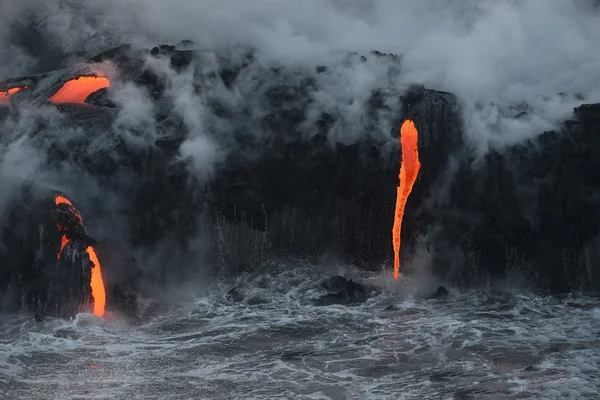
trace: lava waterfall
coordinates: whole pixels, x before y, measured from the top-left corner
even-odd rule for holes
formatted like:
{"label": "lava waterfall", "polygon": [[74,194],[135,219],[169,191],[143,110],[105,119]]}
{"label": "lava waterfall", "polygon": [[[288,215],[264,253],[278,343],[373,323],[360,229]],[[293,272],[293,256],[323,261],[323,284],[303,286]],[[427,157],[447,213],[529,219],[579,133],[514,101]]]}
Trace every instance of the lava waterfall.
{"label": "lava waterfall", "polygon": [[[386,71],[386,80],[362,98],[343,98],[348,108],[333,106],[325,100],[336,75],[326,64],[300,70],[260,62],[260,54],[248,48],[221,55],[206,49],[191,50],[193,43],[185,42],[184,50],[170,44],[147,50],[124,45],[75,63],[65,57],[63,68],[0,82],[0,161],[7,162],[16,147],[40,156],[38,171],[15,184],[15,192],[2,210],[0,286],[11,295],[5,304],[22,303],[38,314],[71,315],[87,305],[99,317],[112,307],[134,307],[141,281],[159,284],[184,281],[200,264],[211,273],[228,274],[291,258],[319,262],[326,256],[398,277],[411,273],[411,259],[419,248],[428,252],[431,272],[455,285],[474,286],[520,276],[537,287],[561,291],[598,285],[598,240],[600,221],[600,148],[600,104],[583,104],[554,131],[542,132],[535,138],[477,157],[465,135],[464,109],[456,95],[419,86],[400,86],[390,83],[401,71],[401,56],[376,52],[335,58],[339,68],[376,67]],[[361,110],[354,117],[347,114],[349,109]]]}
{"label": "lava waterfall", "polygon": [[398,188],[393,229],[394,261],[394,278],[398,280],[400,271],[400,260],[399,256],[400,252],[402,222],[405,206],[417,177],[420,168],[420,164],[418,156],[418,132],[413,121],[407,120],[402,124],[401,133],[402,155],[402,163],[399,176],[400,184]]}

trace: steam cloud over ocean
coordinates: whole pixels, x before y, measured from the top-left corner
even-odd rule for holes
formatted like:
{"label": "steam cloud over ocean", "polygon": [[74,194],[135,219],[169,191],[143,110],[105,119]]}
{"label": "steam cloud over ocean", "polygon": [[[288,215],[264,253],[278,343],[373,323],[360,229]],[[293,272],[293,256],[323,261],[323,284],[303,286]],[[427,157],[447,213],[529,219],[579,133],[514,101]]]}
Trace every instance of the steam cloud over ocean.
{"label": "steam cloud over ocean", "polygon": [[[0,399],[225,399],[229,398],[374,399],[598,398],[600,394],[600,246],[600,16],[598,0],[24,0],[0,2],[0,96],[13,85],[19,92],[0,100]],[[59,293],[73,293],[65,282],[89,269],[82,248],[96,246],[106,285],[107,312],[102,319],[83,311],[61,319],[59,313],[39,312],[44,296],[30,298],[17,287],[30,279],[35,292],[41,282]],[[399,130],[403,120],[414,120],[420,164],[402,223],[402,280],[392,279],[392,228],[402,152]],[[66,265],[48,248],[66,241],[37,219],[56,218],[51,193],[62,193],[75,203],[86,227],[59,249]],[[111,85],[93,93],[80,104],[52,104],[48,99],[67,79],[91,75],[109,77]],[[31,307],[10,308],[16,300]]]}

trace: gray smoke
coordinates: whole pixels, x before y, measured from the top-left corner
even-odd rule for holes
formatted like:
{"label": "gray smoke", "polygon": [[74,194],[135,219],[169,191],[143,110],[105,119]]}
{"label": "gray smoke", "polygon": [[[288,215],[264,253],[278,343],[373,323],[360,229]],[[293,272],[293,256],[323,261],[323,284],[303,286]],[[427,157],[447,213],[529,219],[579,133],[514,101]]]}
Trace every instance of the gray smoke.
{"label": "gray smoke", "polygon": [[[271,66],[282,66],[290,73],[281,79],[288,82],[313,73],[317,65],[329,65],[329,72],[315,77],[317,87],[307,112],[306,127],[310,126],[325,112],[342,117],[331,130],[329,141],[351,143],[366,135],[391,142],[399,102],[388,100],[389,113],[382,111],[371,125],[364,106],[375,88],[389,88],[400,93],[410,84],[422,84],[429,88],[455,93],[463,103],[466,134],[479,154],[519,142],[553,128],[571,115],[573,107],[585,102],[600,102],[600,14],[593,0],[312,0],[308,3],[296,0],[109,0],[86,2],[75,0],[26,0],[0,3],[0,80],[54,68],[49,54],[58,49],[65,53],[80,52],[87,58],[124,42],[141,48],[188,39],[207,52],[201,66],[177,72],[165,60],[148,58],[147,64],[155,73],[168,79],[164,97],[172,109],[171,116],[186,129],[186,139],[178,154],[201,180],[211,176],[228,151],[232,132],[242,124],[234,114],[229,120],[216,117],[211,106],[215,100],[230,109],[243,106],[249,121],[257,121],[275,107],[252,101],[276,82],[261,84]],[[4,194],[13,180],[24,181],[34,179],[67,191],[83,202],[102,195],[91,180],[81,187],[60,188],[66,174],[73,173],[66,162],[60,179],[42,170],[47,147],[31,144],[29,122],[39,117],[49,122],[44,133],[53,132],[57,141],[83,132],[59,130],[60,117],[44,109],[27,111],[11,126],[13,138],[3,137],[0,147],[0,189]],[[110,88],[110,98],[120,107],[113,128],[125,142],[150,147],[164,132],[157,126],[155,116],[165,104],[156,104],[148,92],[116,77]],[[221,65],[216,56],[226,54],[232,62],[241,60],[248,48],[256,48],[254,65],[243,71],[234,90],[226,89],[220,80],[209,78]],[[349,52],[368,55],[371,49],[401,55],[399,71],[392,62],[369,56],[367,62],[353,62]],[[43,40],[33,40],[37,47],[24,46],[19,28],[31,23],[36,26]],[[86,151],[102,151],[111,146],[111,137],[99,136]],[[113,206],[109,199],[104,199],[112,210],[110,226],[118,226],[118,215],[126,205]],[[256,136],[263,134],[259,128],[248,126]],[[123,187],[133,183],[121,175]]]}
{"label": "gray smoke", "polygon": [[[174,43],[184,38],[193,40],[204,48],[223,49],[240,44],[256,47],[264,62],[275,62],[292,68],[335,63],[335,55],[348,51],[367,52],[374,49],[403,55],[401,76],[390,84],[400,88],[409,83],[422,83],[429,87],[456,93],[464,102],[467,133],[480,150],[514,143],[556,126],[559,121],[569,116],[573,107],[584,101],[600,101],[600,54],[596,49],[600,39],[600,16],[592,1],[537,0],[513,1],[379,0],[360,1],[314,0],[309,6],[294,0],[256,0],[251,2],[175,0],[167,2],[156,0],[109,0],[93,2],[31,0],[2,5],[0,25],[5,32],[7,23],[22,20],[26,9],[37,14],[43,33],[66,52],[82,48],[91,51],[120,42],[132,42],[141,46],[164,42]],[[382,69],[371,66],[339,67],[339,73],[319,98],[324,108],[341,107],[349,115],[357,111],[344,105],[348,97],[360,98],[376,87],[386,83]],[[0,46],[3,60],[9,60],[0,68],[0,76],[19,75],[30,63],[30,57],[14,47],[0,30]],[[196,114],[194,123],[196,132],[202,117]],[[196,105],[187,100],[190,109]]]}

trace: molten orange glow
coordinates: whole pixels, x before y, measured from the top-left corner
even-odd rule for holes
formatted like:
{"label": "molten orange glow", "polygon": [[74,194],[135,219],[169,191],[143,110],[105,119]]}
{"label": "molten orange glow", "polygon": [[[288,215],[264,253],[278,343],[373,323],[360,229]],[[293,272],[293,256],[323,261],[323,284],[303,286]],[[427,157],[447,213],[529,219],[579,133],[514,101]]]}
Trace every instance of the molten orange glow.
{"label": "molten orange glow", "polygon": [[90,260],[93,264],[91,271],[91,276],[90,285],[94,302],[94,308],[93,313],[95,316],[102,317],[105,311],[106,294],[101,271],[101,266],[93,246],[87,246],[86,251],[89,256]]}
{"label": "molten orange glow", "polygon": [[399,280],[400,270],[400,246],[402,221],[406,204],[407,201],[417,177],[421,166],[418,154],[418,130],[412,120],[406,120],[403,124],[401,128],[400,138],[402,151],[402,159],[399,177],[400,185],[397,189],[397,196],[394,221],[392,233],[393,238],[394,260],[394,278]]}
{"label": "molten orange glow", "polygon": [[65,197],[61,195],[57,195],[55,198],[55,201],[56,205],[62,204],[66,204],[70,206],[73,206],[72,202],[70,200]]}
{"label": "molten orange glow", "polygon": [[8,103],[10,96],[17,92],[28,88],[28,86],[23,86],[25,87],[17,87],[11,88],[5,91],[0,91],[0,103]]}
{"label": "molten orange glow", "polygon": [[67,103],[83,103],[88,96],[98,90],[109,87],[110,83],[109,79],[105,77],[87,76],[83,76],[68,81],[48,100],[54,104]]}
{"label": "molten orange glow", "polygon": [[81,215],[78,210],[74,207],[73,203],[67,198],[61,195],[57,195],[55,198],[55,202],[57,206],[61,204],[66,204],[71,210],[75,216],[78,220],[80,224],[83,223],[83,219]]}
{"label": "molten orange glow", "polygon": [[67,235],[63,235],[61,241],[61,247],[60,251],[57,256],[57,259],[60,260],[62,252],[66,246],[70,241],[66,236]]}
{"label": "molten orange glow", "polygon": [[[106,300],[106,293],[101,270],[101,266],[93,246],[87,246],[86,251],[92,264],[91,273],[90,285],[94,306],[93,315],[100,317],[104,316]],[[62,195],[57,195],[55,198],[55,204],[57,205],[64,204],[68,206],[72,213],[77,219],[77,224],[82,224],[83,220],[82,216],[69,199]],[[61,240],[61,248],[56,258],[60,260],[63,251],[65,247],[70,241],[64,233]],[[65,228],[58,223],[56,224],[60,233],[70,228]]]}

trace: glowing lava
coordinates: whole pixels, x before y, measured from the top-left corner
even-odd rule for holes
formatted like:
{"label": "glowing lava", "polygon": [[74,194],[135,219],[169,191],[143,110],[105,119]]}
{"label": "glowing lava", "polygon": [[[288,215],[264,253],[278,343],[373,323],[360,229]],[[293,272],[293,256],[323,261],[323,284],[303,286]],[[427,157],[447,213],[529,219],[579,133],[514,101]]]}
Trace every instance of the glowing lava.
{"label": "glowing lava", "polygon": [[5,91],[0,91],[0,104],[3,103],[8,103],[10,96],[14,94],[15,93],[28,88],[28,86],[23,86],[25,87],[17,87],[11,88]]}
{"label": "glowing lava", "polygon": [[67,103],[84,103],[85,99],[91,94],[99,90],[110,86],[110,81],[107,77],[85,76],[82,76],[68,81],[48,100],[54,104]]}
{"label": "glowing lava", "polygon": [[102,276],[100,264],[94,248],[93,246],[87,246],[86,251],[92,264],[90,285],[94,302],[94,307],[93,314],[101,318],[104,314],[106,299],[106,294]]}
{"label": "glowing lava", "polygon": [[55,198],[55,201],[56,205],[63,204],[65,204],[72,207],[73,205],[71,201],[65,197],[61,195],[57,195]]}
{"label": "glowing lava", "polygon": [[61,247],[60,251],[57,256],[57,259],[60,260],[62,252],[66,246],[70,241],[65,234],[64,236],[63,234],[61,241]]}
{"label": "glowing lava", "polygon": [[418,130],[412,120],[406,120],[401,127],[400,137],[402,153],[402,159],[399,177],[400,185],[397,189],[397,196],[394,221],[392,233],[393,238],[394,260],[394,278],[399,279],[400,271],[400,246],[402,221],[406,204],[407,201],[417,177],[421,166],[418,154]]}
{"label": "glowing lava", "polygon": [[[106,293],[102,275],[101,266],[93,246],[87,246],[86,251],[92,264],[91,272],[90,285],[91,292],[94,304],[94,308],[93,313],[95,316],[102,317],[104,316],[106,300]],[[58,194],[55,198],[55,202],[56,206],[63,204],[67,206],[76,220],[77,225],[83,225],[83,219],[81,215],[70,200],[64,196]],[[56,258],[60,260],[62,252],[70,240],[64,232],[61,240],[61,248]],[[64,227],[59,223],[56,224],[59,232],[69,231],[69,227]]]}
{"label": "glowing lava", "polygon": [[81,215],[77,209],[74,206],[70,200],[65,197],[61,195],[57,195],[55,198],[55,202],[57,206],[61,204],[66,204],[73,213],[76,218],[78,219],[78,223],[81,224],[83,223],[83,219]]}

